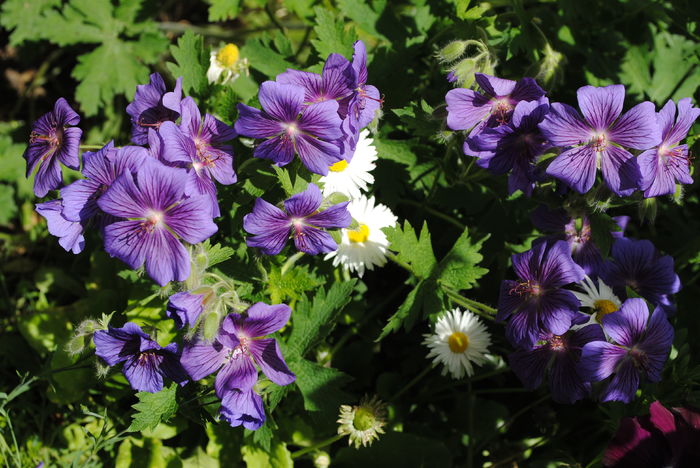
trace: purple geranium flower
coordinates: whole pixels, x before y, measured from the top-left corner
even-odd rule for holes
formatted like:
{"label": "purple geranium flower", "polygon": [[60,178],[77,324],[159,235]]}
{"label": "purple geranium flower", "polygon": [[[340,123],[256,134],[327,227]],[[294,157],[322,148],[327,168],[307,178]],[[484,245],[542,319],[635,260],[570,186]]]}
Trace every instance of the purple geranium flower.
{"label": "purple geranium flower", "polygon": [[170,296],[166,309],[166,315],[175,321],[177,328],[181,328],[184,326],[193,327],[204,309],[205,294],[196,294],[189,292],[180,292]]}
{"label": "purple geranium flower", "polygon": [[278,166],[284,166],[293,160],[294,155],[298,154],[303,164],[311,171],[326,176],[330,166],[341,159],[340,147],[334,142],[342,137],[341,125],[342,121],[338,113],[338,102],[331,100],[304,105],[305,89],[299,86],[266,81],[261,85],[259,95],[263,111],[238,103],[239,118],[235,124],[236,131],[242,135],[255,138],[267,139],[255,147],[254,156],[274,161]]}
{"label": "purple geranium flower", "polygon": [[658,400],[650,405],[648,416],[621,419],[617,432],[605,451],[602,461],[603,466],[607,468],[672,467],[689,468],[700,466],[700,413],[687,408],[677,408],[667,409]]}
{"label": "purple geranium flower", "polygon": [[354,45],[354,51],[352,65],[355,74],[352,86],[354,93],[348,103],[348,111],[349,123],[352,133],[359,133],[360,130],[368,125],[374,118],[377,111],[381,106],[383,101],[377,88],[367,84],[368,77],[366,48],[362,40],[357,40]]}
{"label": "purple geranium flower", "polygon": [[255,367],[256,363],[271,381],[279,385],[287,385],[295,380],[295,375],[288,369],[276,340],[272,338],[261,338],[281,329],[288,321],[292,311],[286,304],[270,305],[259,302],[248,308],[246,316],[234,313],[229,314],[222,323],[218,334],[213,343],[200,342],[185,346],[182,354],[181,363],[192,379],[196,381],[218,371],[215,381],[215,389],[218,397],[224,399],[232,392],[245,392],[252,389],[257,380],[258,372]]}
{"label": "purple geranium flower", "polygon": [[645,102],[637,105],[620,117],[626,90],[623,85],[611,85],[604,87],[582,86],[577,92],[579,106],[583,114],[583,119],[574,108],[565,104],[555,103],[551,105],[550,112],[540,127],[545,137],[555,146],[570,147],[556,157],[547,169],[547,173],[561,180],[580,193],[586,193],[594,184],[597,168],[601,168],[603,177],[609,188],[617,195],[624,196],[631,194],[638,186],[641,177],[636,159],[624,147],[639,149],[647,149],[658,144],[661,138],[654,114],[655,108],[651,102]]}
{"label": "purple geranium flower", "polygon": [[[305,90],[304,103],[308,104],[332,100],[340,101],[350,96],[353,91],[354,71],[349,61],[339,54],[334,53],[329,55],[325,63],[321,74],[290,69],[276,77],[276,82],[283,84],[301,86]],[[344,113],[347,113],[347,102],[345,104]],[[344,117],[342,109],[340,117]]]}
{"label": "purple geranium flower", "polygon": [[680,280],[674,269],[674,259],[668,255],[661,256],[652,243],[647,240],[637,240],[626,238],[616,239],[612,247],[612,259],[604,263],[601,272],[601,276],[606,283],[614,288],[621,297],[625,297],[625,288],[629,287],[642,297],[646,299],[656,306],[660,306],[669,314],[675,312],[675,306],[671,303],[670,295],[677,293],[681,288]]}
{"label": "purple geranium flower", "polygon": [[687,145],[679,145],[680,141],[684,139],[693,123],[700,115],[700,109],[692,107],[692,101],[689,97],[678,101],[678,114],[676,119],[676,107],[673,101],[669,100],[660,112],[656,114],[657,121],[661,131],[661,142],[658,147],[646,151],[639,155],[638,160],[642,178],[640,186],[647,198],[674,193],[676,181],[685,184],[689,184],[693,182],[690,172],[691,163],[688,153]]}
{"label": "purple geranium flower", "polygon": [[58,199],[42,203],[35,205],[37,212],[46,219],[49,233],[59,238],[59,244],[67,251],[77,254],[81,252],[84,248],[85,240],[83,235],[84,227],[81,222],[76,222],[66,219],[62,213],[64,209],[62,200]]}
{"label": "purple geranium flower", "polygon": [[184,281],[190,274],[190,257],[180,240],[193,244],[204,241],[216,232],[217,228],[212,219],[209,199],[205,196],[184,198],[186,175],[183,169],[169,168],[150,158],[139,170],[135,179],[130,171],[125,171],[96,202],[104,212],[127,220],[115,222],[105,227],[105,250],[112,256],[119,258],[133,268],[139,268],[145,261],[147,274],[162,287],[171,280]]}
{"label": "purple geranium flower", "polygon": [[477,164],[495,174],[502,174],[510,172],[508,183],[510,193],[520,190],[527,196],[531,196],[536,180],[535,165],[537,157],[541,155],[549,146],[538,129],[538,124],[545,118],[549,107],[545,97],[539,101],[521,101],[515,107],[512,118],[508,124],[492,128],[485,128],[473,138],[468,138],[464,145],[465,154],[478,157]]}
{"label": "purple geranium flower", "polygon": [[674,333],[663,309],[657,308],[649,320],[649,311],[643,299],[632,298],[625,301],[620,310],[603,316],[602,325],[605,332],[614,342],[599,341],[586,344],[583,348],[580,364],[581,376],[592,382],[600,381],[614,375],[601,394],[601,401],[616,401],[631,402],[639,385],[640,373],[644,374],[649,381],[658,382],[672,344]]}
{"label": "purple geranium flower", "polygon": [[158,129],[164,121],[175,121],[181,113],[180,107],[182,95],[182,76],[177,79],[174,91],[166,93],[166,87],[163,79],[159,73],[152,73],[149,84],[143,85],[138,85],[133,101],[127,106],[126,111],[131,117],[132,125],[132,134],[131,139],[135,144],[142,145],[148,143],[148,132],[149,128]]}
{"label": "purple geranium flower", "polygon": [[580,377],[577,367],[583,346],[591,341],[604,341],[605,337],[599,325],[593,324],[581,328],[575,331],[571,330],[562,335],[554,335],[550,333],[540,333],[536,344],[532,348],[517,350],[509,355],[510,366],[526,388],[534,390],[541,385],[545,373],[549,367],[549,384],[553,400],[558,402],[571,404],[585,397],[590,391],[590,384]]}
{"label": "purple geranium flower", "polygon": [[260,429],[265,420],[265,413],[262,398],[253,389],[245,390],[232,389],[223,397],[220,412],[222,419],[229,423],[233,428],[242,425],[247,429],[252,430]]}
{"label": "purple geranium flower", "polygon": [[29,144],[23,155],[27,163],[26,177],[28,177],[39,167],[34,182],[34,192],[37,197],[45,197],[50,190],[58,188],[62,182],[61,163],[74,170],[80,170],[79,151],[80,141],[82,130],[74,126],[79,123],[80,117],[68,104],[64,98],[59,98],[56,102],[52,111],[41,116],[33,125]]}
{"label": "purple geranium flower", "polygon": [[87,178],[76,181],[61,189],[61,195],[63,199],[63,216],[70,221],[86,221],[99,213],[97,201],[103,193],[107,190],[114,180],[126,170],[134,172],[150,157],[149,153],[145,148],[132,146],[128,146],[120,148],[114,148],[113,142],[110,142],[97,152],[84,152],[83,157],[83,175]]}
{"label": "purple geranium flower", "polygon": [[178,349],[175,343],[162,347],[147,334],[135,323],[129,322],[121,328],[110,327],[106,330],[95,331],[93,338],[96,349],[95,353],[111,367],[123,361],[123,373],[134,390],[154,393],[163,389],[163,377],[166,377],[181,385],[186,383],[187,377],[179,362]]}
{"label": "purple geranium flower", "polygon": [[445,97],[447,104],[447,126],[453,130],[467,130],[474,127],[470,135],[474,136],[485,127],[494,127],[510,123],[516,105],[521,101],[537,101],[546,94],[533,78],[524,78],[517,82],[479,73],[474,78],[485,94],[479,93],[470,89],[458,88],[449,91]]}
{"label": "purple geranium flower", "polygon": [[305,191],[294,195],[284,202],[285,211],[282,210],[260,198],[256,200],[253,211],[245,216],[243,222],[244,229],[253,236],[247,238],[247,245],[251,247],[258,247],[265,255],[277,255],[283,248],[292,232],[294,239],[295,245],[298,250],[314,255],[333,251],[337,249],[337,244],[330,235],[322,229],[348,227],[352,221],[351,216],[347,209],[348,202],[339,203],[319,212],[323,199],[320,189],[314,184],[309,184]]}
{"label": "purple geranium flower", "polygon": [[222,144],[236,137],[235,130],[207,113],[203,122],[199,109],[192,98],[188,97],[181,102],[182,114],[181,123],[179,127],[173,122],[164,122],[161,126],[159,132],[162,139],[162,146],[161,157],[171,163],[186,163],[191,179],[186,195],[206,195],[210,198],[212,207],[212,216],[216,217],[220,216],[220,212],[217,199],[217,190],[212,178],[224,185],[229,185],[235,183],[237,178],[233,168],[233,149],[231,145]]}
{"label": "purple geranium flower", "polygon": [[565,285],[582,281],[585,272],[573,262],[568,245],[562,241],[544,242],[534,246],[531,250],[512,256],[513,267],[518,277],[518,281],[504,280],[501,286],[498,308],[497,319],[502,321],[509,319],[505,334],[514,346],[528,348],[533,346],[542,331],[561,336],[569,329],[580,305],[579,301],[571,291],[560,289]]}

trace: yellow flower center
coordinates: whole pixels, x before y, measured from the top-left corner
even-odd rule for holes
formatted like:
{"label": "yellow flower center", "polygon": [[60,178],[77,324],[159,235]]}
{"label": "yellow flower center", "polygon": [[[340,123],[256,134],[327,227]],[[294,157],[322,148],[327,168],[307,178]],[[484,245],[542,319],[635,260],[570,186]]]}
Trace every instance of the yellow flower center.
{"label": "yellow flower center", "polygon": [[370,233],[368,226],[362,223],[357,230],[352,230],[348,231],[348,238],[350,242],[357,243],[362,243],[367,241]]}
{"label": "yellow flower center", "polygon": [[238,61],[239,57],[239,51],[238,47],[234,44],[227,44],[218,52],[217,57],[218,62],[225,67],[230,68]]}
{"label": "yellow flower center", "polygon": [[608,300],[603,299],[595,301],[594,306],[596,313],[595,319],[599,322],[601,322],[602,318],[607,315],[616,311],[619,310],[617,306],[613,302]]}
{"label": "yellow flower center", "polygon": [[341,160],[329,166],[329,170],[335,172],[341,172],[345,170],[348,166],[348,162],[345,160]]}
{"label": "yellow flower center", "polygon": [[452,333],[448,338],[448,345],[450,349],[453,353],[462,353],[468,348],[469,344],[469,338],[463,333],[458,331]]}

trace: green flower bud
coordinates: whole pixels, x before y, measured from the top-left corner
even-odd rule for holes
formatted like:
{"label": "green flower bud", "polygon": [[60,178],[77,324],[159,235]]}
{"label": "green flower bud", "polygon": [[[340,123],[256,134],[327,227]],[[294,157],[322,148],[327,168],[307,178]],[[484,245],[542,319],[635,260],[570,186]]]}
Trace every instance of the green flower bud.
{"label": "green flower bud", "polygon": [[436,54],[441,63],[451,63],[459,59],[466,51],[468,45],[467,41],[456,40],[448,44],[441,49]]}

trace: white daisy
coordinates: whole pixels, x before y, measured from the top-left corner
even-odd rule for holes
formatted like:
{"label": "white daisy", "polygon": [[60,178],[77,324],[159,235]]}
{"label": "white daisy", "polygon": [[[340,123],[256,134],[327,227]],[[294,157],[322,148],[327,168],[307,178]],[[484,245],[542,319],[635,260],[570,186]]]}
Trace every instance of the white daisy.
{"label": "white daisy", "polygon": [[389,208],[381,204],[375,205],[374,197],[368,199],[364,195],[358,198],[351,200],[347,207],[352,217],[359,225],[356,229],[341,229],[342,240],[336,251],[331,252],[326,255],[325,259],[333,259],[333,266],[341,265],[351,272],[357,272],[358,276],[362,277],[366,269],[373,270],[375,266],[383,266],[386,262],[386,254],[389,242],[381,228],[394,226],[397,222],[397,217],[391,212]]}
{"label": "white daisy", "polygon": [[602,280],[598,279],[598,287],[590,277],[585,276],[583,281],[578,284],[585,292],[572,291],[575,296],[579,299],[582,307],[590,309],[592,316],[591,320],[587,323],[601,323],[602,318],[606,315],[619,310],[621,306],[621,301],[613,292],[611,288],[606,284]]}
{"label": "white daisy", "polygon": [[340,193],[345,195],[352,199],[360,197],[361,191],[366,191],[369,184],[374,183],[374,176],[369,173],[376,167],[374,163],[377,158],[376,148],[372,145],[373,141],[369,136],[369,131],[365,129],[360,132],[359,139],[353,156],[350,162],[342,160],[330,166],[328,175],[321,177],[320,182],[324,183],[323,190],[323,195],[327,197],[334,193]]}
{"label": "white daisy", "polygon": [[235,44],[228,43],[220,49],[212,50],[210,56],[210,66],[207,72],[207,78],[209,83],[213,84],[217,83],[224,84],[231,82],[238,78],[242,72],[248,73],[248,62],[246,58],[241,59],[239,49]]}
{"label": "white daisy", "polygon": [[428,358],[433,358],[433,365],[443,363],[442,375],[446,375],[448,371],[454,379],[461,379],[465,374],[470,377],[474,374],[472,364],[482,365],[487,361],[486,354],[491,343],[491,338],[485,326],[476,315],[469,311],[462,311],[457,308],[441,316],[436,323],[434,333],[424,335],[425,339],[423,343],[431,349]]}

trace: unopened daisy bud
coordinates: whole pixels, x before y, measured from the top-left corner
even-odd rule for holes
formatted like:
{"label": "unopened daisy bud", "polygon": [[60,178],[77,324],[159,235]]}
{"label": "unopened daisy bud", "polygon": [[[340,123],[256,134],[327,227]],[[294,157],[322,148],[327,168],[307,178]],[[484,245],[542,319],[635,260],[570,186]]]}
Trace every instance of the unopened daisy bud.
{"label": "unopened daisy bud", "polygon": [[365,447],[371,445],[374,440],[379,438],[379,435],[384,433],[383,427],[386,423],[386,404],[382,402],[374,395],[372,398],[364,397],[357,406],[342,405],[340,408],[338,434],[349,436],[348,445],[354,445],[356,449],[361,445]]}
{"label": "unopened daisy bud", "polygon": [[455,61],[461,57],[465,52],[469,42],[458,40],[455,41],[451,42],[438,51],[436,55],[441,62],[446,63],[451,63]]}
{"label": "unopened daisy bud", "polygon": [[327,452],[323,451],[319,451],[313,454],[313,458],[314,468],[328,468],[330,465],[330,456]]}
{"label": "unopened daisy bud", "polygon": [[472,363],[482,366],[486,361],[486,354],[491,343],[490,335],[485,326],[473,312],[455,309],[440,316],[435,325],[435,333],[423,335],[425,339],[423,343],[429,347],[430,351],[427,358],[433,358],[433,364],[443,363],[442,376],[449,372],[453,378],[460,379],[466,375],[471,377],[474,373]]}

